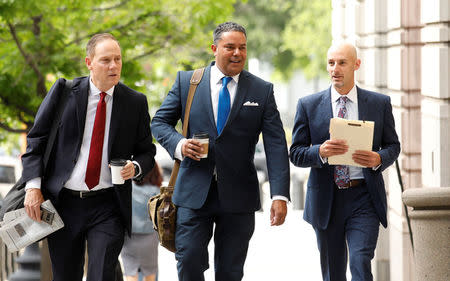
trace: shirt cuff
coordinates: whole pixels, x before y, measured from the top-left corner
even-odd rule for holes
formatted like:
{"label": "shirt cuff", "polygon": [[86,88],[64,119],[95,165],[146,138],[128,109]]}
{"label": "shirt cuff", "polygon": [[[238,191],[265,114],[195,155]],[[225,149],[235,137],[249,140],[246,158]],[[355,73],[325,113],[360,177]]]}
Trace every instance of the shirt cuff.
{"label": "shirt cuff", "polygon": [[322,164],[326,164],[328,160],[328,158],[326,157],[323,158],[319,153],[319,157],[322,162]]}
{"label": "shirt cuff", "polygon": [[280,195],[275,195],[272,197],[272,201],[277,200],[283,200],[281,201],[289,202],[288,198],[284,196]]}
{"label": "shirt cuff", "polygon": [[174,158],[179,159],[177,160],[183,161],[184,159],[184,158],[182,154],[182,146],[187,140],[188,139],[185,138],[181,139],[178,143],[174,153]]}
{"label": "shirt cuff", "polygon": [[138,166],[139,171],[138,171],[139,173],[134,176],[133,179],[135,179],[139,177],[141,175],[142,171],[140,164],[136,161],[132,161],[132,163]]}
{"label": "shirt cuff", "polygon": [[41,177],[37,177],[32,179],[28,181],[27,182],[25,187],[25,191],[26,190],[33,188],[41,189]]}
{"label": "shirt cuff", "polygon": [[374,167],[372,167],[373,172],[374,171],[378,170],[381,166],[382,165],[381,162],[378,166]]}

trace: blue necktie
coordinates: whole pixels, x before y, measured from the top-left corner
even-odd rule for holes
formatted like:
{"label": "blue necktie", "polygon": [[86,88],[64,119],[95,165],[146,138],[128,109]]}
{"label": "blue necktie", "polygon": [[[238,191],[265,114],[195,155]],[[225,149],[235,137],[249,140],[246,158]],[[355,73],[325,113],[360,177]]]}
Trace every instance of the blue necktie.
{"label": "blue necktie", "polygon": [[218,108],[217,117],[217,131],[219,135],[220,135],[224,127],[230,111],[230,96],[229,92],[227,88],[227,84],[231,81],[232,77],[223,77],[222,80],[222,86],[219,92]]}
{"label": "blue necktie", "polygon": [[[348,185],[349,181],[350,181],[349,168],[347,165],[336,165],[335,168],[334,178],[335,182],[338,187],[342,187]],[[349,99],[345,96],[341,96],[339,99],[339,103],[340,109],[339,107],[338,117],[347,119],[347,113],[346,104],[348,100]]]}

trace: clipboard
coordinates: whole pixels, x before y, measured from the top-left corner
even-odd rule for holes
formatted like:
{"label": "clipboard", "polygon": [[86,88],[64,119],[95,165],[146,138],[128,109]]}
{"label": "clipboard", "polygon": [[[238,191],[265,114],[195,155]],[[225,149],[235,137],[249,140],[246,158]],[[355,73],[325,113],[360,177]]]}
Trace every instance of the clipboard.
{"label": "clipboard", "polygon": [[355,150],[365,150],[372,151],[374,128],[374,122],[372,121],[350,120],[336,117],[330,119],[330,126],[329,131],[331,140],[338,139],[342,139],[346,140],[349,147],[348,151],[345,154],[332,156],[328,157],[328,163],[332,165],[348,165],[360,167],[364,167],[352,160],[352,155]]}

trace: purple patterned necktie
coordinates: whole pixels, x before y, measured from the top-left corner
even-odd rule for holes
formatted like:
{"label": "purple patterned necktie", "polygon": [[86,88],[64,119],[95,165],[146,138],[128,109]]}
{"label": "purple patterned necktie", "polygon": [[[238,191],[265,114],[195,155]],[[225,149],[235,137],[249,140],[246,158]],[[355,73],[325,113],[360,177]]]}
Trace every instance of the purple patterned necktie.
{"label": "purple patterned necktie", "polygon": [[[350,181],[349,171],[349,167],[346,165],[336,165],[335,167],[334,176],[334,180],[337,186],[339,187],[343,187],[347,186]],[[343,118],[347,118],[347,113],[346,104],[348,100],[349,99],[345,96],[341,96],[339,99],[339,108],[338,117]]]}

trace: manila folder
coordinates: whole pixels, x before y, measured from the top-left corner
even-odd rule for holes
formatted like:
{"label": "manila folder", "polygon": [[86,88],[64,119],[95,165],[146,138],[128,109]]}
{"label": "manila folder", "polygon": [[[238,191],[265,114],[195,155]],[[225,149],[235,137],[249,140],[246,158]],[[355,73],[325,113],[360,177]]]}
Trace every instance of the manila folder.
{"label": "manila folder", "polygon": [[332,156],[328,158],[328,163],[334,165],[348,165],[362,167],[362,166],[353,161],[352,156],[355,150],[365,150],[372,151],[374,128],[374,121],[349,120],[340,118],[330,118],[330,140],[338,139],[342,139],[346,140],[349,147],[348,151],[344,154]]}

